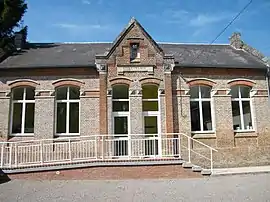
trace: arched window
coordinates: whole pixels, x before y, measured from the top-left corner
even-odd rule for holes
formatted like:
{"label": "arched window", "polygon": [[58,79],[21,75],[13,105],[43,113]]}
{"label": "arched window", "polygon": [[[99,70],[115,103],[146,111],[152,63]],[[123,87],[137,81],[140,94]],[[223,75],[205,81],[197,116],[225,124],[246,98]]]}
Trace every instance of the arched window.
{"label": "arched window", "polygon": [[129,89],[128,85],[117,84],[112,87],[112,96],[113,108],[113,112],[125,111],[129,111]]}
{"label": "arched window", "polygon": [[146,135],[146,137],[149,137],[149,140],[145,140],[145,154],[146,156],[157,155],[159,154],[158,146],[158,142],[156,138],[155,140],[153,137],[157,137],[159,133],[159,115],[158,90],[158,86],[156,85],[151,84],[147,84],[142,86],[142,98],[144,125],[144,132]]}
{"label": "arched window", "polygon": [[112,88],[112,103],[113,125],[113,133],[115,134],[115,138],[117,139],[114,143],[114,156],[127,156],[128,154],[128,143],[127,139],[126,139],[129,132],[129,123],[128,125],[129,119],[129,86],[124,84],[114,84]]}
{"label": "arched window", "polygon": [[252,117],[251,107],[250,96],[251,87],[242,85],[231,86],[232,106],[233,126],[234,130],[238,131],[249,130],[253,130]]}
{"label": "arched window", "polygon": [[80,97],[79,99],[80,94],[79,87],[71,86],[64,86],[56,88],[56,92],[56,135],[79,135],[79,119]]}
{"label": "arched window", "polygon": [[24,87],[19,87],[12,89],[12,100],[11,127],[11,135],[33,135],[34,133],[34,122],[35,100],[35,88],[26,86]]}
{"label": "arched window", "polygon": [[196,86],[192,86],[190,89],[190,101],[191,121],[191,130],[194,132],[199,131],[203,132],[204,131],[212,131],[213,129],[212,119],[211,110],[211,87],[202,85],[198,85]]}

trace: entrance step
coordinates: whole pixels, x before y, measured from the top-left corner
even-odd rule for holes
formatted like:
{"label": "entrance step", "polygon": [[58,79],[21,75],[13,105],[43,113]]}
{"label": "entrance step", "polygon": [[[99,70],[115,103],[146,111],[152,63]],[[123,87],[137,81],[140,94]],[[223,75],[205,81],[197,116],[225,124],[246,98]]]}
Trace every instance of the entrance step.
{"label": "entrance step", "polygon": [[179,163],[178,165],[153,165],[125,166],[100,166],[84,168],[69,169],[49,171],[35,172],[28,173],[6,174],[10,179],[16,179],[39,180],[100,180],[111,180],[134,179],[166,179],[189,178],[199,178],[203,177],[200,173],[194,172],[190,169],[186,169],[182,167]]}
{"label": "entrance step", "polygon": [[192,168],[194,165],[190,162],[185,162],[182,164],[183,168]]}
{"label": "entrance step", "polygon": [[211,175],[212,174],[210,169],[202,169],[201,174],[204,175]]}
{"label": "entrance step", "polygon": [[194,165],[193,167],[192,165],[192,171],[197,172],[201,172],[203,170],[202,167]]}

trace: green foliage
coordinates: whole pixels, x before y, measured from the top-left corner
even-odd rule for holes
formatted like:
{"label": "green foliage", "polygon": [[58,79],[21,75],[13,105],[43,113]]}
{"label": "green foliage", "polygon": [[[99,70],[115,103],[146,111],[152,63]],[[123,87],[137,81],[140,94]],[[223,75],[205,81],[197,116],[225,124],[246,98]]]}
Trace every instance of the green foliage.
{"label": "green foliage", "polygon": [[[20,27],[20,23],[24,14],[25,13],[27,9],[27,5],[24,0],[0,0],[0,47],[3,47],[11,41],[14,34],[14,28],[16,28]],[[21,27],[21,31],[27,33],[27,27]]]}

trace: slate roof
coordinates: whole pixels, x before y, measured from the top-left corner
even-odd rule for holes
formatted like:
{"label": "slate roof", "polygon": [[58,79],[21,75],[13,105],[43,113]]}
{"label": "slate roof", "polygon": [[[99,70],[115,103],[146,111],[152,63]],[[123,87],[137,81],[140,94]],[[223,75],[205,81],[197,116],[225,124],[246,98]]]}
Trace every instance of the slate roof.
{"label": "slate roof", "polygon": [[[0,63],[0,68],[25,68],[56,67],[95,66],[95,55],[104,53],[109,51],[112,46],[112,43],[57,43],[31,43],[28,48],[14,54]],[[187,67],[217,67],[240,68],[265,68],[267,67],[261,60],[250,54],[242,50],[237,50],[228,44],[229,45],[211,45],[189,44],[180,44],[158,43],[163,50],[165,54],[171,54],[173,55],[178,66]]]}

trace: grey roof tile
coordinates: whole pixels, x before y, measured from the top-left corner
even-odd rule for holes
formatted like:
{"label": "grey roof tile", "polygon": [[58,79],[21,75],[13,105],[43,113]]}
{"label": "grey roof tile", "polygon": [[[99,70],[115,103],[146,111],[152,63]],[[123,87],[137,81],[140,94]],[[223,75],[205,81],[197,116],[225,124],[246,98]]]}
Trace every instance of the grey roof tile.
{"label": "grey roof tile", "polygon": [[[93,66],[95,63],[95,55],[104,53],[110,50],[112,43],[65,43],[59,44],[61,43],[32,43],[29,48],[25,49],[18,53],[17,52],[0,63],[0,68],[16,68],[49,67],[58,67],[81,66]],[[172,54],[179,66],[196,67],[219,67],[242,68],[266,68],[266,65],[261,60],[242,50],[237,50],[229,45],[211,45],[189,44],[181,44],[159,43],[159,45],[163,50],[165,54]]]}

